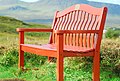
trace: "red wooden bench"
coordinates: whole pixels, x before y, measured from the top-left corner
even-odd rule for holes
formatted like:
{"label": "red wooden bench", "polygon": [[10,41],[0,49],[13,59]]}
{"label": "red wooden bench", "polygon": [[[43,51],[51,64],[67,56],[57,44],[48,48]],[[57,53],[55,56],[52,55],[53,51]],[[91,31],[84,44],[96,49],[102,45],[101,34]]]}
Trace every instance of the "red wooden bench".
{"label": "red wooden bench", "polygon": [[[102,36],[103,31],[106,18],[107,11],[107,7],[97,8],[84,4],[76,4],[78,5],[74,5],[62,11],[61,12],[57,11],[54,16],[54,20],[51,29],[47,29],[29,28],[17,28],[17,30],[19,33],[19,68],[23,68],[24,66],[24,52],[29,52],[35,54],[44,56],[48,56],[49,60],[53,57],[57,58],[57,81],[64,81],[63,68],[64,57],[75,57],[92,56],[93,58],[93,68],[92,75],[93,81],[99,81],[100,79],[100,47]],[[44,45],[39,46],[39,45],[24,44],[24,32],[51,32],[49,43]]]}

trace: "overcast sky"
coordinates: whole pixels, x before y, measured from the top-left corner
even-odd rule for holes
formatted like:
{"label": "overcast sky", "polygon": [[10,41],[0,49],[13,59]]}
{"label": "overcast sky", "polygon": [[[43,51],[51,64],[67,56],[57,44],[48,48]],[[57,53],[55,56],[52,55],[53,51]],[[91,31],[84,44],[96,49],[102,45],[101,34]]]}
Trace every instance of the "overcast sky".
{"label": "overcast sky", "polygon": [[[91,1],[102,2],[110,3],[119,4],[120,6],[120,0],[89,0],[87,1]],[[39,0],[22,0],[20,1],[31,2],[35,2]],[[62,1],[63,0],[61,0],[61,1]]]}

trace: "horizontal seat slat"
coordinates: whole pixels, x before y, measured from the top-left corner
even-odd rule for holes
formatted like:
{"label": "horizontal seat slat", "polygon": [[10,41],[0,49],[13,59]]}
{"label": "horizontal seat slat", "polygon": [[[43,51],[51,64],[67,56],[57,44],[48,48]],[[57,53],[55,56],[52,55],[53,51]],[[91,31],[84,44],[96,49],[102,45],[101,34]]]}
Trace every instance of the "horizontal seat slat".
{"label": "horizontal seat slat", "polygon": [[[55,44],[45,44],[45,45],[41,45],[40,47],[39,45],[31,45],[31,44],[21,44],[21,48],[23,51],[26,51],[26,52],[36,53],[36,54],[39,54],[44,56],[47,56],[47,54],[48,54],[48,56],[52,56],[53,57],[55,56],[56,57],[56,52],[57,52],[57,49]],[[91,52],[91,51],[94,51],[94,49],[93,48],[79,47],[79,46],[70,46],[70,45],[65,45],[63,51],[71,51],[71,52],[78,52],[79,53]],[[49,50],[50,52],[53,52],[49,54]],[[48,53],[46,54],[46,53]],[[45,55],[44,54],[45,54]]]}
{"label": "horizontal seat slat", "polygon": [[79,57],[90,56],[94,56],[95,52],[93,51],[84,53],[80,53],[71,51],[64,51],[65,55],[64,53],[64,57]]}
{"label": "horizontal seat slat", "polygon": [[57,57],[56,52],[54,49],[50,48],[51,47],[46,48],[43,46],[35,45],[25,44],[21,44],[21,50],[27,52],[33,53],[38,55],[47,56],[53,57]]}

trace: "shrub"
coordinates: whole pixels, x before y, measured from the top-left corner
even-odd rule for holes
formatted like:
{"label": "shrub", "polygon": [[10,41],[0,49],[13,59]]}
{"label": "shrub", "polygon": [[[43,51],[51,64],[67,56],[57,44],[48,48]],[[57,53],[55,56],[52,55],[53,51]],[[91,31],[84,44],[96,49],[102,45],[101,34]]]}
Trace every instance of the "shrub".
{"label": "shrub", "polygon": [[4,55],[0,61],[0,64],[4,66],[12,66],[18,62],[18,56],[17,58],[18,54],[18,53],[16,49],[12,49],[8,50],[8,51],[4,53]]}
{"label": "shrub", "polygon": [[[14,48],[11,49],[9,49],[6,53],[5,51],[4,55],[0,61],[0,64],[4,66],[8,66],[6,67],[12,66],[18,63],[18,50]],[[26,53],[24,54],[25,58],[25,64],[26,66],[28,62],[28,65],[32,66],[30,65],[34,66],[37,65],[35,66],[40,65],[41,65],[45,63],[46,59],[46,57],[44,57],[32,54],[28,53]]]}
{"label": "shrub", "polygon": [[118,38],[120,35],[120,30],[118,30],[108,29],[106,33],[105,32],[105,37],[108,38]]}
{"label": "shrub", "polygon": [[[102,67],[109,67],[110,70],[111,68],[111,70],[119,75],[120,75],[120,41],[119,43],[120,39],[116,39],[112,40],[110,39],[105,39],[102,41],[101,50],[101,63]],[[117,73],[116,71],[117,69]]]}

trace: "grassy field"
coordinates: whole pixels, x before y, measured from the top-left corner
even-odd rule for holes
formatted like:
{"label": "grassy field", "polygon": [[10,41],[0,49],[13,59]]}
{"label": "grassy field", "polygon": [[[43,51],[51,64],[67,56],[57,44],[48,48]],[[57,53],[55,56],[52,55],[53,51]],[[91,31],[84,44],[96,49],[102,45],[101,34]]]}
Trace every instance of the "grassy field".
{"label": "grassy field", "polygon": [[[0,80],[9,80],[20,81],[18,80],[25,81],[56,81],[56,63],[53,62],[48,64],[47,57],[39,56],[27,53],[25,53],[25,68],[29,68],[28,70],[22,71],[19,69],[17,64],[18,62],[18,34],[19,33],[15,32],[15,28],[20,27],[27,27],[25,28],[32,27],[46,28],[50,27],[46,25],[30,24],[27,24],[23,22],[20,24],[18,23],[21,23],[21,21],[18,21],[14,22],[18,24],[19,25],[16,25],[10,22],[8,23],[2,22],[3,25],[4,23],[4,27],[3,27],[0,22]],[[100,77],[101,81],[120,81],[120,40],[119,38],[117,39],[104,39],[102,40],[101,51],[101,73]],[[64,71],[65,81],[92,81],[92,69],[91,71],[92,64],[91,59],[93,58],[65,58],[64,63]],[[46,33],[26,33],[25,36],[25,43],[36,44],[40,45],[43,44],[47,43],[49,38],[49,33],[45,34]],[[8,27],[10,26],[11,28]],[[10,31],[11,30],[13,31]]]}
{"label": "grassy field", "polygon": [[[16,34],[14,34],[0,33],[0,48],[1,54],[0,60],[1,64],[0,65],[0,78],[1,80],[10,79],[19,79],[27,81],[56,81],[56,63],[48,63],[47,61],[47,57],[38,56],[29,54],[26,53],[25,56],[25,67],[28,68],[29,68],[29,70],[23,71],[17,68],[18,54],[18,48],[17,50],[18,42],[18,35]],[[91,81],[91,68],[92,64],[90,62],[86,63],[89,65],[84,65],[84,61],[83,63],[80,63],[80,58],[65,58],[64,71],[65,77],[65,81]],[[119,75],[118,75],[111,70],[111,67],[104,67],[104,69],[101,65],[101,81],[118,81],[120,80]],[[39,44],[45,43],[49,42],[46,40],[49,38],[43,36],[43,39],[42,37],[38,37],[26,36],[26,40],[25,41],[26,43]],[[109,40],[105,40],[103,41],[107,41]],[[35,69],[36,68],[38,69]]]}

